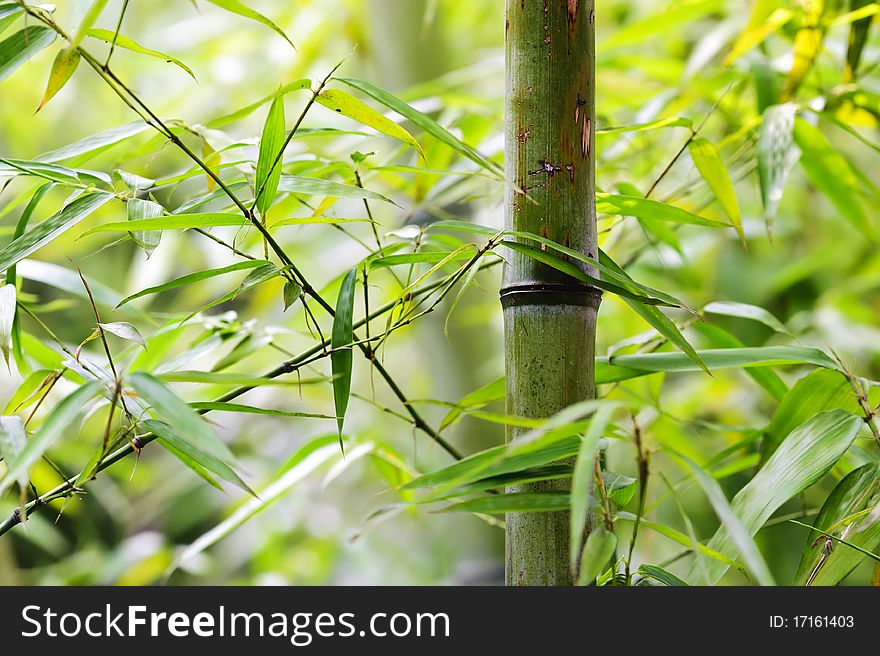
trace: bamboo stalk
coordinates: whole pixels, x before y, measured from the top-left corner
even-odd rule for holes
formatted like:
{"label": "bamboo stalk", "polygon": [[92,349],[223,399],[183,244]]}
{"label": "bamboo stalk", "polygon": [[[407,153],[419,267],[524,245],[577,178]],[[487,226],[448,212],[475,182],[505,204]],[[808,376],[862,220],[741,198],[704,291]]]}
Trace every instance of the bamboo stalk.
{"label": "bamboo stalk", "polygon": [[[595,258],[597,254],[595,209],[594,102],[594,0],[506,0],[506,227],[538,234]],[[595,396],[594,373],[596,318],[600,297],[598,291],[521,254],[510,253],[501,294],[504,311],[508,414],[542,419],[569,405]],[[509,513],[506,523],[506,578],[509,585],[567,585],[572,583],[569,565],[569,518],[567,513]],[[507,492],[532,492],[564,489],[568,482],[551,481],[511,487]],[[516,440],[523,430],[509,427],[508,440]]]}

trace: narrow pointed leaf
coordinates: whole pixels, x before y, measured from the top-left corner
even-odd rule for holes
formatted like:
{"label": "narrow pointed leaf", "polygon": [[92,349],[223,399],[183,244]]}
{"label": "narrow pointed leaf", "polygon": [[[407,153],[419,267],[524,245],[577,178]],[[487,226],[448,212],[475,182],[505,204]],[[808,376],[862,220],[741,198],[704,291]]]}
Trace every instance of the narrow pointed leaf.
{"label": "narrow pointed leaf", "polygon": [[337,89],[325,89],[315,98],[318,103],[359,123],[412,146],[419,152],[420,156],[424,159],[424,155],[417,140],[406,130],[347,92]]}
{"label": "narrow pointed leaf", "polygon": [[116,47],[132,51],[141,54],[159,59],[175,65],[182,69],[194,79],[196,79],[192,70],[185,64],[178,59],[165,53],[144,47],[128,37],[109,30],[93,28],[88,31],[88,36],[98,39],[107,43],[115,43]]}
{"label": "narrow pointed leaf", "polygon": [[99,326],[108,332],[122,339],[136,343],[145,349],[147,348],[143,338],[135,327],[131,324],[127,322],[114,322],[110,323],[99,323]]}
{"label": "narrow pointed leaf", "polygon": [[179,214],[128,221],[112,222],[99,225],[83,233],[83,237],[98,233],[111,232],[128,232],[174,230],[179,230],[225,226],[241,226],[246,220],[241,214],[219,213],[194,213],[192,214]]}
{"label": "narrow pointed leaf", "polygon": [[0,81],[9,76],[18,68],[32,57],[53,43],[57,34],[49,28],[40,26],[29,26],[15,33],[0,43]]}
{"label": "narrow pointed leaf", "polygon": [[695,166],[718,200],[727,216],[736,229],[742,242],[745,243],[745,238],[742,227],[742,219],[738,201],[726,167],[716,149],[708,140],[701,138],[696,138],[689,143],[689,151]]}
{"label": "narrow pointed leaf", "polygon": [[64,87],[75,71],[78,66],[81,56],[78,50],[71,47],[63,49],[57,54],[52,67],[45,92],[37,111],[41,109]]}
{"label": "narrow pointed leaf", "polygon": [[[157,436],[159,443],[166,447],[176,455],[183,455],[182,462],[193,469],[198,474],[204,478],[203,473],[200,469],[206,470],[252,494],[251,490],[230,465],[227,460],[210,451],[205,450],[186,430],[162,421],[148,419],[141,422],[143,428]],[[194,462],[198,467],[191,467]]]}
{"label": "narrow pointed leaf", "polygon": [[99,381],[92,381],[80,387],[57,404],[34,433],[14,460],[6,461],[7,470],[0,482],[0,494],[4,493],[13,482],[27,476],[30,469],[60,437],[65,436],[72,439],[77,430],[78,424],[89,402],[98,395],[103,386]]}
{"label": "narrow pointed leaf", "polygon": [[581,557],[581,566],[578,578],[578,585],[584,586],[593,582],[609,565],[609,561],[613,558],[617,544],[617,536],[600,525],[591,532],[584,545]]}
{"label": "narrow pointed leaf", "polygon": [[9,2],[0,4],[0,33],[2,33],[16,21],[24,12],[23,8],[18,4],[13,2]]}
{"label": "narrow pointed leaf", "polygon": [[[624,301],[640,316],[660,334],[681,350],[685,355],[705,372],[709,374],[709,368],[678,328],[662,311],[655,307],[624,297]],[[621,278],[631,280],[626,272],[600,249],[599,254],[599,259],[602,264],[609,268]],[[631,290],[635,288],[631,286],[627,287]]]}
{"label": "narrow pointed leaf", "polygon": [[688,584],[677,576],[658,566],[652,565],[642,564],[637,571],[643,577],[653,579],[660,582],[669,587],[674,587],[687,586]]}
{"label": "narrow pointed leaf", "polygon": [[859,200],[860,192],[859,180],[853,170],[849,160],[836,150],[818,128],[799,118],[795,120],[794,139],[802,154],[800,163],[812,185],[826,196],[841,216],[872,241],[876,239],[866,213]]}
{"label": "narrow pointed leaf", "polygon": [[[581,555],[584,530],[587,524],[588,506],[593,490],[594,463],[599,447],[599,442],[603,435],[614,408],[607,406],[599,409],[591,422],[588,432],[583,436],[574,469],[571,486],[570,541],[570,561],[572,572],[576,574],[578,556]],[[596,579],[597,574],[587,580]]]}
{"label": "narrow pointed leaf", "polygon": [[762,463],[767,460],[791,432],[815,414],[822,411],[840,409],[855,413],[859,412],[859,404],[849,383],[841,372],[829,369],[818,369],[801,378],[788,390],[775,410],[767,427],[764,432],[760,450]]}
{"label": "narrow pointed leaf", "polygon": [[302,296],[302,286],[294,281],[287,281],[283,288],[283,296],[284,312]]}
{"label": "narrow pointed leaf", "polygon": [[[148,200],[136,198],[131,198],[126,203],[127,217],[129,221],[134,222],[146,219],[153,219],[161,217],[164,213],[164,208],[156,202]],[[131,233],[133,239],[145,252],[148,258],[159,244],[161,239],[161,232],[157,231],[135,231]]]}
{"label": "narrow pointed leaf", "polygon": [[400,114],[432,136],[482,167],[499,179],[503,179],[503,172],[499,166],[485,157],[453,135],[428,116],[389,92],[369,82],[351,78],[336,78],[341,82],[361,91],[386,107]]}
{"label": "narrow pointed leaf", "polygon": [[392,200],[378,193],[360,187],[322,179],[302,176],[282,175],[277,190],[292,193],[329,197],[358,198],[372,200],[378,200],[389,203],[394,204]]}
{"label": "narrow pointed leaf", "polygon": [[281,28],[264,15],[250,8],[244,3],[237,0],[207,0],[210,2],[228,11],[260,23],[273,30],[293,47],[293,43]]}
{"label": "narrow pointed leaf", "polygon": [[248,105],[229,114],[214,119],[207,124],[208,128],[218,129],[245,118],[265,104],[285,95],[292,91],[309,89],[311,86],[311,79],[301,79],[291,83],[284,85],[276,91]]}
{"label": "narrow pointed leaf", "polygon": [[[754,535],[781,505],[816,482],[829,471],[845,453],[859,432],[862,422],[860,418],[842,410],[833,410],[817,414],[788,435],[757,475],[736,494],[729,506],[750,537]],[[742,544],[742,536],[732,536],[728,531],[735,523],[725,523],[708,544],[709,547],[729,556],[749,545]],[[709,562],[707,566],[709,579],[703,582],[698,572],[693,567],[685,579],[711,585],[717,583],[728,567],[716,562]]]}
{"label": "narrow pointed leaf", "polygon": [[[722,524],[719,534],[723,530],[728,539],[727,549],[718,549],[724,553],[735,550],[741,555],[750,573],[756,582],[764,586],[774,586],[775,582],[753,538],[756,529],[747,528],[727,499],[718,482],[697,464],[685,456],[678,454],[691,471],[712,505]],[[705,583],[710,584],[717,582],[717,576],[710,573],[710,580]],[[710,563],[709,567],[719,570],[715,563]]]}
{"label": "narrow pointed leaf", "polygon": [[707,218],[673,205],[641,197],[596,193],[596,210],[600,213],[613,215],[630,216],[640,219],[645,219],[708,227],[723,228],[730,227],[730,223]]}
{"label": "narrow pointed leaf", "polygon": [[331,354],[334,399],[340,443],[342,447],[342,434],[345,415],[348,405],[350,394],[353,356],[352,351],[353,331],[352,327],[357,269],[350,269],[344,277],[340,289],[336,305],[331,338],[331,346],[333,350]]}
{"label": "narrow pointed leaf", "polygon": [[182,400],[160,381],[151,375],[143,372],[137,372],[128,377],[128,382],[137,393],[151,408],[155,416],[177,433],[181,435],[197,449],[227,463],[234,462],[234,456],[226,445],[206,422]]}
{"label": "narrow pointed leaf", "polygon": [[282,170],[282,161],[281,152],[285,139],[285,120],[283,96],[279,96],[272,103],[261,135],[255,179],[255,191],[258,195],[257,200],[257,207],[261,216],[265,216],[275,199],[277,192]]}
{"label": "narrow pointed leaf", "polygon": [[[836,370],[839,365],[821,350],[809,347],[778,346],[725,349],[704,349],[695,351],[699,358],[712,370],[730,368],[760,367],[804,364]],[[605,357],[597,357],[596,383],[613,382],[641,376],[651,372],[679,372],[696,371],[700,369],[686,354],[671,352],[661,352]]]}
{"label": "narrow pointed leaf", "polygon": [[37,159],[41,162],[51,163],[63,161],[84,155],[94,154],[128,139],[150,129],[150,126],[140,119],[127,124],[85,137],[78,141],[40,155]]}
{"label": "narrow pointed leaf", "polygon": [[205,270],[183,276],[172,280],[166,283],[144,289],[123,299],[118,303],[117,307],[121,306],[135,299],[148,295],[158,293],[218,276],[237,271],[252,269],[272,264],[264,260],[248,260],[225,267]]}
{"label": "narrow pointed leaf", "polygon": [[748,319],[760,322],[773,330],[783,334],[790,335],[790,333],[780,320],[767,310],[759,306],[731,301],[718,301],[707,304],[704,308],[704,312],[714,314]]}
{"label": "narrow pointed leaf", "polygon": [[[840,481],[825,501],[818,515],[811,523],[816,528],[871,552],[876,552],[880,546],[880,464],[868,463],[852,471]],[[863,553],[844,544],[835,543],[826,558],[823,554],[824,536],[817,531],[809,531],[795,579],[795,584],[820,586],[837,585],[866,557]]]}
{"label": "narrow pointed leaf", "polygon": [[50,242],[71,227],[94,212],[113,198],[112,194],[101,192],[92,192],[79,197],[61,210],[38,224],[20,237],[16,239],[0,250],[0,271],[5,270]]}
{"label": "narrow pointed leaf", "polygon": [[791,169],[799,156],[799,151],[794,146],[793,134],[796,106],[792,103],[769,106],[763,113],[757,145],[758,170],[765,220],[769,230],[783,195],[783,191]]}

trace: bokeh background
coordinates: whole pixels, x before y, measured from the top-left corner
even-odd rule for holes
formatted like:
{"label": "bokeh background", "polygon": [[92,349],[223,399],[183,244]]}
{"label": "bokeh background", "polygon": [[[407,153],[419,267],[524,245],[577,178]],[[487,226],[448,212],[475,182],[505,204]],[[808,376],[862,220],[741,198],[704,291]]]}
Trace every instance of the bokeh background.
{"label": "bokeh background", "polygon": [[[356,357],[355,386],[345,430],[361,441],[384,445],[386,458],[369,455],[311,473],[275,504],[169,575],[168,568],[183,548],[233,512],[246,496],[235,488],[219,493],[154,444],[88,485],[86,493],[33,518],[0,541],[0,584],[499,584],[503,578],[503,529],[478,517],[410,509],[379,522],[368,518],[395,499],[393,458],[417,472],[446,463],[445,455],[394,413],[400,406]],[[718,145],[735,181],[748,242],[745,249],[734,232],[689,227],[668,235],[645,234],[634,221],[604,221],[603,246],[639,280],[679,296],[695,308],[720,299],[761,305],[776,315],[800,344],[833,348],[861,376],[880,378],[880,252],[808,184],[801,169],[795,166],[769,239],[764,225],[754,155],[758,76],[783,77],[792,62],[792,34],[783,30],[727,67],[721,62],[748,19],[748,3],[730,0],[669,1],[599,0],[597,11],[597,111],[599,128],[680,116],[705,124],[702,134]],[[133,1],[121,31],[144,46],[172,54],[190,66],[198,82],[171,64],[117,49],[115,71],[163,117],[179,119],[216,148],[259,136],[267,107],[217,131],[210,122],[301,77],[320,78],[343,58],[342,74],[372,81],[395,92],[500,162],[502,144],[504,3],[499,0],[250,0],[289,34],[297,51],[270,30],[203,2]],[[481,275],[447,322],[448,306],[394,335],[382,357],[411,398],[453,401],[503,374],[498,268]],[[701,462],[765,428],[775,403],[740,371],[651,377],[605,392],[649,400],[639,418],[649,445],[667,444]],[[0,86],[0,155],[26,159],[135,118],[85,66],[55,99],[35,115],[53,56],[47,50]],[[272,282],[211,311],[213,327],[191,324],[131,360],[145,367],[182,356],[190,369],[212,367],[245,339],[258,348],[234,369],[261,373],[311,340],[302,312],[283,312],[280,284]],[[132,242],[117,244],[103,235],[78,238],[88,227],[119,218],[109,206],[31,258],[70,269],[72,264],[121,296],[205,267],[228,264],[227,251],[188,235],[167,233],[149,260]],[[377,171],[368,183],[400,204],[373,208],[385,233],[449,216],[493,226],[502,225],[501,186],[484,177]],[[335,431],[333,421],[223,414],[213,419],[243,464],[248,482],[259,488],[308,439]],[[688,134],[672,129],[598,136],[598,185],[608,191],[629,184],[644,193],[678,152]],[[284,231],[284,247],[318,284],[329,288],[364,253],[331,226],[301,226]],[[62,340],[75,345],[92,331],[93,318],[80,289],[37,265],[23,287],[43,304],[40,315]],[[377,151],[374,160],[390,164],[403,156],[388,139],[332,133],[296,139],[289,154],[306,171],[321,171],[355,151]],[[106,172],[118,167],[158,180],[189,169],[189,165],[159,138],[146,131],[123,149],[109,149],[86,165]],[[166,316],[190,312],[227,290],[217,279],[119,311],[105,309],[105,320],[130,320],[147,336],[152,324],[139,310]],[[757,540],[780,583],[792,579],[807,531],[781,520],[760,531]],[[876,228],[878,152],[841,130],[822,124],[828,138],[864,176],[859,201]],[[246,397],[254,405],[333,414],[328,384],[266,387]],[[807,103],[840,85],[848,28],[844,25],[830,29],[821,57],[798,98]],[[720,212],[685,154],[672,167],[655,193],[719,217]],[[606,294],[599,323],[599,353],[649,329],[625,304]],[[503,426],[465,416],[445,432],[467,452],[503,442]],[[852,112],[852,125],[869,140],[876,140],[880,82],[868,65],[860,84],[863,107]],[[793,339],[754,321],[707,315],[707,323],[723,327],[747,345],[789,343]],[[755,448],[733,452],[715,472],[729,497],[746,482],[758,461]],[[700,538],[712,535],[718,520],[696,486],[683,484],[680,494]],[[67,472],[79,471],[94,449],[95,430],[56,448],[55,459]],[[648,517],[685,530],[659,476],[652,479]],[[641,561],[659,563],[682,549],[658,534],[643,529],[635,552]],[[8,240],[22,205],[14,200],[32,187],[15,182],[0,195],[1,239]],[[358,125],[316,106],[303,126],[358,131]],[[431,168],[461,167],[452,150],[424,140]],[[75,25],[88,2],[59,0],[55,16],[62,25]],[[609,454],[609,467],[634,474],[633,449],[621,442]],[[816,508],[830,487],[788,502],[780,516]],[[15,367],[0,373],[0,399],[6,401],[23,379]],[[652,464],[675,482],[685,474],[660,453]],[[209,399],[212,387],[182,384],[178,391],[192,400]],[[36,486],[50,488],[59,480],[49,467],[36,469]],[[170,190],[164,201],[186,198],[203,178]],[[112,1],[98,25],[113,30],[120,2]],[[361,216],[358,201],[342,201],[336,215]],[[419,407],[437,424],[447,409],[425,402]],[[858,447],[834,476],[870,457]],[[846,582],[869,582],[872,568],[865,563]],[[289,97],[288,116],[294,116],[306,98]],[[864,59],[870,65],[880,52],[871,38]],[[789,367],[779,373],[790,382],[806,372]],[[309,213],[292,202],[282,210],[299,216]],[[699,330],[688,329],[694,344],[707,344]],[[367,227],[353,224],[351,231],[369,239]],[[0,502],[4,516],[14,508],[9,499]]]}

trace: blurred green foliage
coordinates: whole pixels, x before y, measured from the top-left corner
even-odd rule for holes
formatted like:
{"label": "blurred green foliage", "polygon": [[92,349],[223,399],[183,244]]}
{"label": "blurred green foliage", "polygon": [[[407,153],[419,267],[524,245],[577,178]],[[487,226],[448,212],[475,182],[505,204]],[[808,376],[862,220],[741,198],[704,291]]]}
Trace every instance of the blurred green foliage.
{"label": "blurred green foliage", "polygon": [[[691,0],[654,3],[608,0],[597,7],[597,185],[604,193],[653,198],[743,229],[713,228],[610,215],[600,218],[601,247],[636,280],[681,299],[695,309],[725,300],[764,309],[710,308],[697,320],[681,309],[666,310],[696,348],[816,346],[868,381],[880,379],[880,257],[877,250],[880,84],[876,30],[866,30],[878,5],[860,2]],[[345,418],[346,460],[331,452],[272,505],[197,554],[178,562],[185,549],[251,501],[240,488],[213,489],[159,444],[150,445],[0,538],[0,582],[10,584],[274,584],[498,583],[502,578],[503,532],[497,519],[409,504],[419,493],[397,486],[449,463],[448,455],[416,429],[374,369],[355,352],[352,395]],[[271,29],[204,2],[131,2],[120,32],[138,45],[173,56],[192,70],[116,45],[111,68],[194,151],[229,180],[256,163],[269,103],[230,123],[220,119],[300,79],[321,80],[342,59],[339,77],[369,80],[392,92],[498,163],[502,149],[504,3],[443,0],[249,1],[289,36],[296,50]],[[114,200],[19,264],[23,359],[0,376],[0,400],[14,399],[30,370],[53,370],[66,359],[44,326],[72,350],[94,332],[95,317],[75,268],[89,280],[103,322],[129,322],[145,337],[147,349],[109,333],[108,346],[129,371],[220,371],[257,376],[313,344],[318,331],[295,292],[287,298],[281,276],[251,287],[181,324],[181,320],[235,288],[249,270],[217,276],[114,307],[123,297],[197,271],[228,266],[236,260],[227,248],[193,232],[166,231],[150,255],[126,233],[83,233],[128,216]],[[349,198],[323,203],[324,194],[283,193],[267,214],[268,224],[298,217],[304,225],[280,225],[271,231],[321,294],[335,300],[341,277],[375,246],[368,208],[383,241],[452,252],[467,235],[419,230],[436,220],[458,219],[501,229],[503,184],[456,151],[405,120],[425,155],[316,103],[284,155],[284,173],[355,185],[354,169],[365,186],[395,203]],[[732,499],[767,458],[768,434],[778,441],[825,406],[815,399],[806,417],[780,403],[762,369],[725,369],[712,372],[660,373],[602,386],[599,393],[636,409],[616,416],[605,457],[608,470],[635,478],[634,425],[652,457],[644,518],[707,542],[720,524],[713,507],[675,452],[701,465]],[[452,403],[503,375],[498,266],[478,273],[451,315],[453,295],[428,316],[393,333],[376,355],[432,426],[440,426]],[[70,80],[37,114],[58,44],[0,82],[0,157],[24,161],[137,118],[83,62]],[[325,415],[330,419],[215,412],[206,417],[235,455],[247,485],[262,491],[302,446],[324,435],[335,446],[336,421],[329,361],[320,361],[276,385],[261,386],[235,402],[257,407]],[[781,506],[754,538],[778,584],[794,583],[809,530],[784,518],[811,522],[836,484],[856,468],[877,461],[878,447],[866,426],[828,475]],[[117,169],[162,182],[193,170],[191,162],[163,136],[145,130],[114,146],[63,163],[107,174]],[[86,467],[100,443],[107,412],[94,412],[79,433],[64,434],[30,476],[36,491],[44,492]],[[600,313],[598,353],[611,355],[670,349],[622,299],[606,292]],[[442,431],[465,454],[503,443],[498,395],[486,394],[485,415],[465,413]],[[682,577],[693,559],[681,545],[642,525],[632,567],[660,564]],[[0,243],[6,244],[40,180],[0,171]],[[157,189],[152,198],[169,210],[217,188],[200,172]],[[414,281],[431,263],[370,272],[371,308],[396,298],[395,276]],[[253,226],[209,230],[256,258],[267,256]],[[228,385],[174,382],[173,390],[190,402],[207,402],[230,389]],[[767,119],[767,108],[788,102],[796,113],[791,146]],[[92,3],[61,1],[53,19],[73,31]],[[61,208],[71,191],[57,186],[39,204],[32,224]],[[308,91],[284,95],[287,130],[309,100]],[[795,364],[774,369],[788,389],[814,368]],[[114,32],[122,2],[111,1],[94,26]],[[844,583],[870,583],[874,562],[864,557]],[[842,393],[830,406],[862,413],[842,375]],[[38,420],[75,385],[64,379],[35,416]],[[733,185],[736,211],[717,176],[715,151]],[[107,363],[99,338],[84,345],[83,358]],[[632,523],[619,519],[618,555],[625,555]],[[774,176],[784,178],[778,210],[769,212]],[[106,57],[106,41],[85,35],[83,46]],[[358,218],[361,222],[307,224],[311,216]],[[620,500],[620,515],[637,512],[638,494]],[[334,322],[310,301],[325,337]],[[19,503],[14,491],[0,501],[5,518]],[[230,213],[222,198],[196,211]],[[147,198],[135,188],[114,178],[114,189]],[[733,568],[722,582],[747,581]],[[385,111],[373,98],[355,94],[375,110]],[[374,336],[385,328],[384,317],[371,323]],[[642,130],[610,129],[645,124]]]}

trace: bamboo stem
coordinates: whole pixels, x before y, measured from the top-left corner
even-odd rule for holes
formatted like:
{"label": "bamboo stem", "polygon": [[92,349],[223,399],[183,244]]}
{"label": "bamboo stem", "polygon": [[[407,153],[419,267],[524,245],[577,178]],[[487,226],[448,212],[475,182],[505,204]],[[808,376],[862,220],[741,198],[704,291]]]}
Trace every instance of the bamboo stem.
{"label": "bamboo stem", "polygon": [[[595,209],[594,0],[506,0],[506,34],[506,227],[539,234],[594,258],[597,254]],[[594,372],[596,318],[600,297],[598,291],[519,253],[513,253],[505,269],[503,292],[508,415],[545,418],[576,402],[595,397]],[[506,579],[510,585],[571,585],[569,561],[569,518],[567,512],[508,514],[506,524]],[[550,481],[510,487],[508,492],[536,492],[566,489],[568,481]],[[508,440],[516,440],[523,430],[509,427]]]}

